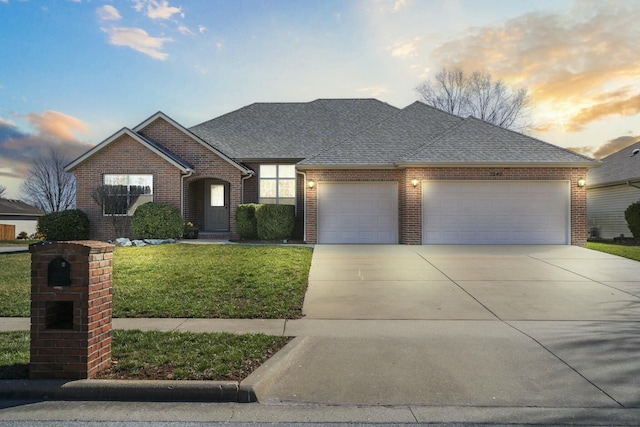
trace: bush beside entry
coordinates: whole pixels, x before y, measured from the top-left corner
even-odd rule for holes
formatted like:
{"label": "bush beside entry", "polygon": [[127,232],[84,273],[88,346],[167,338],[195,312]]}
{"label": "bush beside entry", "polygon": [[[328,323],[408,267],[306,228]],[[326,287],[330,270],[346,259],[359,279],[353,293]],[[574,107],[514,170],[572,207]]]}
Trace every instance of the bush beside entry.
{"label": "bush beside entry", "polygon": [[640,202],[635,202],[628,207],[625,211],[625,218],[627,222],[629,230],[630,230],[634,238],[640,238]]}
{"label": "bush beside entry", "polygon": [[46,240],[55,241],[80,240],[85,240],[89,239],[89,232],[90,224],[88,216],[82,210],[76,209],[49,213],[39,218],[37,222],[37,231],[43,235]]}
{"label": "bush beside entry", "polygon": [[183,230],[183,220],[179,209],[167,204],[155,202],[148,202],[138,207],[135,211],[132,217],[131,224],[132,231],[135,236],[140,239],[159,239],[178,238],[182,236]]}
{"label": "bush beside entry", "polygon": [[240,204],[236,211],[236,225],[238,233],[241,239],[245,239],[249,240],[257,238],[257,230],[256,209],[261,205],[255,204]]}
{"label": "bush beside entry", "polygon": [[277,205],[265,204],[256,209],[257,234],[259,239],[264,240],[280,240],[290,238],[293,232],[295,221],[295,207],[292,205]]}

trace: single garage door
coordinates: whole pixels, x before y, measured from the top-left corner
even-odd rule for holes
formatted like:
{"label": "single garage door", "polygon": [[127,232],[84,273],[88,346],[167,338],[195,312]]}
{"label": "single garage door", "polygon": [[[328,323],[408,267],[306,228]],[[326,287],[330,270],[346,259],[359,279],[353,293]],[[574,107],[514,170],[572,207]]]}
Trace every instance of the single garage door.
{"label": "single garage door", "polygon": [[423,191],[423,244],[569,244],[570,210],[570,189],[568,181],[424,181],[422,185]]}
{"label": "single garage door", "polygon": [[318,183],[318,242],[327,244],[396,244],[398,240],[398,190],[396,182],[351,182],[347,183]]}

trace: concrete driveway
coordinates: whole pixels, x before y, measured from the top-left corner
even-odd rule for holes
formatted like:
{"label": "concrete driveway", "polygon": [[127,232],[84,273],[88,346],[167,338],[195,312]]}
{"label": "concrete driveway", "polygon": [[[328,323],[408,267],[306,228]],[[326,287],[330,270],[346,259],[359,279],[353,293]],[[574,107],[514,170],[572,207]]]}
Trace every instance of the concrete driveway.
{"label": "concrete driveway", "polygon": [[285,334],[297,336],[287,348],[248,379],[262,402],[392,405],[403,404],[437,406],[584,408],[640,408],[640,263],[578,247],[566,246],[355,246],[317,245],[314,252],[303,319],[287,322]]}

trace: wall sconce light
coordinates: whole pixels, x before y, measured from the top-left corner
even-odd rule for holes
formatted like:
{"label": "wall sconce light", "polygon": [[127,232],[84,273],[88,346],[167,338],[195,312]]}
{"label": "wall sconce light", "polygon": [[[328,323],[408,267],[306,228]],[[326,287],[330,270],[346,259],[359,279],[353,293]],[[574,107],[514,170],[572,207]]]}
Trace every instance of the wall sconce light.
{"label": "wall sconce light", "polygon": [[584,187],[586,184],[586,180],[583,178],[579,178],[581,179],[578,179],[577,183],[578,187]]}
{"label": "wall sconce light", "polygon": [[313,189],[315,185],[315,182],[313,180],[309,180],[307,184],[309,189]]}
{"label": "wall sconce light", "polygon": [[414,188],[418,186],[419,182],[420,181],[416,178],[413,178],[411,182]]}

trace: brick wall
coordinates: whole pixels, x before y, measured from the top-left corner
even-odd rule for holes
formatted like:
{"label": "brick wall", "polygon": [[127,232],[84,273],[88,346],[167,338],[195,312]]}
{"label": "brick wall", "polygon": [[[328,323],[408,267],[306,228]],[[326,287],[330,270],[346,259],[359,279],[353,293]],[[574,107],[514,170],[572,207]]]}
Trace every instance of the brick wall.
{"label": "brick wall", "polygon": [[[580,168],[523,167],[503,168],[442,167],[437,168],[417,168],[377,170],[307,170],[307,179],[317,182],[394,181],[399,183],[398,201],[399,215],[399,239],[401,244],[422,244],[422,225],[421,184],[413,188],[412,179],[425,180],[563,180],[570,181],[571,195],[571,244],[582,246],[586,243],[587,234],[586,227],[586,188],[577,186],[578,179],[586,177],[586,168]],[[307,242],[317,243],[317,185],[312,189],[307,189]]]}
{"label": "brick wall", "polygon": [[[44,242],[30,247],[32,260],[31,283],[31,324],[30,379],[84,379],[93,377],[99,371],[111,366],[112,302],[112,275],[113,245],[92,241],[70,242]],[[69,286],[55,286],[57,282],[51,283],[48,270],[51,261],[63,260],[69,265]]]}

